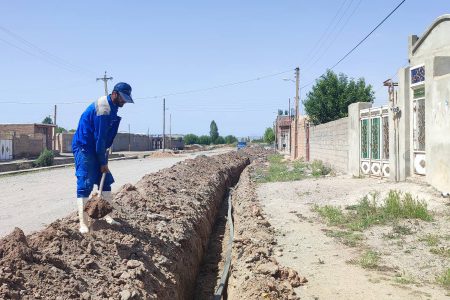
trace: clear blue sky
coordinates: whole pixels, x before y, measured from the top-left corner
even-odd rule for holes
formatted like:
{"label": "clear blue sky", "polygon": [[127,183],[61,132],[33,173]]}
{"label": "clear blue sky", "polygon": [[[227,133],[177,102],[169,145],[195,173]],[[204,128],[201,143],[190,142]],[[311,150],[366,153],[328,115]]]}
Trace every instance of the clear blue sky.
{"label": "clear blue sky", "polygon": [[[35,104],[1,103],[0,123],[16,123],[41,122],[45,116],[53,113],[53,103],[70,102],[83,102],[58,105],[58,124],[68,129],[76,127],[80,115],[88,103],[103,94],[103,84],[94,80],[106,71],[114,78],[113,84],[124,80],[132,85],[134,98],[140,98],[214,86],[258,77],[300,67],[302,85],[315,79],[349,50],[398,4],[400,0],[365,1],[357,0],[275,1],[10,1],[1,0],[2,14],[0,25],[26,41],[0,30],[0,102],[31,102]],[[278,108],[288,109],[288,98],[295,96],[295,84],[281,80],[294,75],[293,71],[278,76],[224,88],[166,97],[167,117],[172,113],[172,133],[208,134],[211,119],[216,121],[221,135],[233,134],[238,136],[261,135],[266,127],[271,126]],[[407,0],[402,7],[353,54],[334,70],[356,78],[364,77],[376,90],[376,105],[386,104],[387,95],[382,83],[407,62],[407,36],[413,34],[421,35],[436,17],[450,12],[450,1]],[[127,105],[118,113],[123,117],[120,130],[127,131],[130,123],[132,133],[162,133],[162,99],[153,99],[136,99],[135,105]],[[47,52],[29,46],[28,41]],[[302,99],[309,89],[302,90]]]}

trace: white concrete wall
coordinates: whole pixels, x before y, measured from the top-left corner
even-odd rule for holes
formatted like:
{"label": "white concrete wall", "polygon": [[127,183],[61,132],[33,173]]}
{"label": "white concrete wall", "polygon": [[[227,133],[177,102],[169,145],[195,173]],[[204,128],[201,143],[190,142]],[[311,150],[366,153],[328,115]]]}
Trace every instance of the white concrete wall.
{"label": "white concrete wall", "polygon": [[[441,191],[450,192],[450,15],[445,15],[438,18],[424,33],[414,44],[410,45],[410,67],[425,64],[425,129],[426,173],[426,181]],[[412,104],[412,91],[409,94],[404,96],[404,101],[410,101]],[[413,144],[411,139],[410,147],[411,155],[413,151]],[[404,90],[409,89],[409,85],[405,83]],[[412,126],[412,116],[409,124]],[[412,131],[409,136],[412,140]],[[412,175],[413,168],[412,166],[410,175]]]}

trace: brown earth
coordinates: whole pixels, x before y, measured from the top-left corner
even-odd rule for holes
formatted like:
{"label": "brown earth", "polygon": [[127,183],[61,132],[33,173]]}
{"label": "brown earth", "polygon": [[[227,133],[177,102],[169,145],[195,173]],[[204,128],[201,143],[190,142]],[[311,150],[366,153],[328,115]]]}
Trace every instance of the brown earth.
{"label": "brown earth", "polygon": [[209,158],[202,156],[184,161],[170,168],[145,176],[135,185],[125,185],[113,198],[113,216],[121,223],[122,227],[113,227],[100,220],[94,222],[92,233],[82,236],[78,231],[78,217],[74,214],[54,222],[45,229],[26,237],[18,227],[9,235],[0,240],[0,299],[192,299],[195,280],[219,206],[228,187],[234,184],[249,161],[247,156],[234,152]]}
{"label": "brown earth", "polygon": [[99,219],[106,216],[107,215],[112,212],[112,208],[110,204],[102,197],[96,194],[89,201],[86,205],[85,210],[89,217],[95,219]]}
{"label": "brown earth", "polygon": [[292,269],[281,266],[275,258],[274,251],[277,243],[274,237],[274,229],[262,213],[262,209],[256,193],[256,183],[250,178],[254,171],[254,167],[264,162],[264,158],[259,158],[241,174],[240,180],[236,189],[232,194],[233,201],[235,234],[232,259],[232,269],[228,284],[227,294],[229,299],[299,299],[293,288],[305,284],[308,280]]}

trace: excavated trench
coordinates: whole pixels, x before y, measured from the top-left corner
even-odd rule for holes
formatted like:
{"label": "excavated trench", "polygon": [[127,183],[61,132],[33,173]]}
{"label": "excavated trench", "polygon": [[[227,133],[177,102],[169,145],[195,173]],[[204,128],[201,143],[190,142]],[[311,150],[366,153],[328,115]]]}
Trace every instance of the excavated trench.
{"label": "excavated trench", "polygon": [[[214,296],[218,297],[223,295],[223,299],[227,299],[226,290],[226,285],[224,288],[223,294],[215,293],[220,280],[224,275],[223,273],[226,256],[227,247],[230,236],[229,229],[230,224],[228,222],[227,214],[229,206],[228,198],[229,194],[227,193],[221,203],[212,232],[209,238],[208,247],[206,251],[201,264],[199,273],[197,277],[195,290],[194,299],[199,300],[204,300],[215,299]],[[224,279],[226,283],[226,275]]]}
{"label": "excavated trench", "polygon": [[0,240],[0,299],[101,299],[105,298],[124,299],[210,299],[216,285],[222,263],[223,242],[227,235],[226,222],[227,201],[223,201],[229,188],[237,183],[241,174],[250,161],[248,154],[233,152],[212,157],[202,156],[184,161],[170,168],[145,176],[135,185],[125,185],[113,198],[114,216],[122,223],[122,227],[113,227],[100,220],[93,223],[91,233],[83,236],[78,232],[77,215],[72,215],[56,221],[43,230],[27,237],[18,227],[8,236]]}

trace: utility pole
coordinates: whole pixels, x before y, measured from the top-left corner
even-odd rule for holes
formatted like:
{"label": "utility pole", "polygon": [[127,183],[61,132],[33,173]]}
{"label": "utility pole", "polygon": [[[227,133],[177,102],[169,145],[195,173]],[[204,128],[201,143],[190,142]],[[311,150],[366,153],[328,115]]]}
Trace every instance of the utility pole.
{"label": "utility pole", "polygon": [[166,112],[165,105],[165,98],[163,98],[163,129],[162,144],[163,152],[165,152],[165,110]]}
{"label": "utility pole", "polygon": [[149,133],[149,127],[147,131],[148,145],[148,151],[152,150],[151,149],[151,145]]}
{"label": "utility pole", "polygon": [[131,150],[131,137],[130,124],[128,124],[128,128],[129,136],[128,134],[129,140],[129,148],[128,146],[129,149],[129,153]]}
{"label": "utility pole", "polygon": [[55,126],[53,129],[53,150],[56,150],[56,130],[57,128],[56,126],[57,122],[56,124],[57,112],[57,105],[54,105],[54,115],[53,122]]}
{"label": "utility pole", "polygon": [[107,77],[106,70],[105,73],[103,77],[97,78],[96,77],[96,81],[99,81],[100,80],[104,82],[105,96],[108,96],[108,91],[107,82],[108,80],[112,80],[114,78],[110,77]]}
{"label": "utility pole", "polygon": [[292,126],[291,109],[291,100],[289,97],[289,104],[288,108],[289,108],[288,112],[289,122],[289,152],[291,155],[292,143]]}
{"label": "utility pole", "polygon": [[299,88],[300,74],[300,70],[298,66],[295,70],[296,84],[296,89],[295,110],[295,130],[294,128],[295,133],[294,135],[295,139],[294,158],[298,158],[298,131],[299,111]]}
{"label": "utility pole", "polygon": [[171,127],[171,112],[169,115],[169,148],[172,149],[172,142]]}

